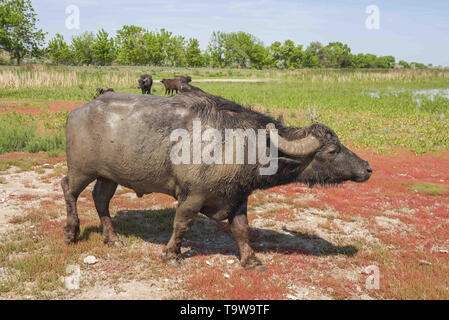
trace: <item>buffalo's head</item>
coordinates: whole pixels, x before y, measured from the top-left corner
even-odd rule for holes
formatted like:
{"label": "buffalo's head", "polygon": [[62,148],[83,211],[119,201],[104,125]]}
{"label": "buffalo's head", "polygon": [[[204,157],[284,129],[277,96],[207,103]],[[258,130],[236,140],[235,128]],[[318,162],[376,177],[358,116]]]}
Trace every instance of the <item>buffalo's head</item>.
{"label": "buffalo's head", "polygon": [[142,75],[140,79],[138,79],[139,86],[137,87],[142,88],[147,87],[152,81],[152,77],[150,75],[146,74],[144,75]]}
{"label": "buffalo's head", "polygon": [[[357,182],[363,182],[369,179],[372,173],[372,169],[368,162],[362,159],[343,145],[339,140],[335,132],[323,124],[315,123],[308,127],[295,130],[289,130],[289,139],[279,134],[277,145],[278,149],[290,162],[298,164],[297,169],[292,172],[296,177],[294,180],[312,185],[317,184],[323,185],[336,184],[349,180]],[[274,124],[269,124],[266,129],[274,129]],[[296,135],[302,137],[290,139]]]}

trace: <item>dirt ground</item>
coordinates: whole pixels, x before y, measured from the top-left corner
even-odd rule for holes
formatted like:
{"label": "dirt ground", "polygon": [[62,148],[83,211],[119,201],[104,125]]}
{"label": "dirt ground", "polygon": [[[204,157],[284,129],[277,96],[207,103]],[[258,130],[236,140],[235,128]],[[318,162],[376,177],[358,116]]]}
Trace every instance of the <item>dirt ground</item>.
{"label": "dirt ground", "polygon": [[[66,170],[64,159],[48,158],[40,153],[37,165],[26,169],[14,166],[0,172],[0,289],[0,297],[6,299],[48,298],[55,299],[415,299],[426,298],[449,299],[449,241],[449,153],[439,153],[417,156],[404,151],[390,156],[356,151],[369,161],[374,170],[372,178],[364,184],[347,183],[335,188],[308,188],[298,183],[255,192],[249,199],[249,216],[252,246],[267,268],[263,273],[241,269],[238,262],[236,246],[226,222],[219,224],[200,214],[184,242],[182,249],[184,260],[180,268],[165,265],[161,259],[162,250],[169,239],[176,201],[171,197],[160,194],[145,195],[141,200],[130,190],[119,187],[111,203],[111,212],[115,227],[126,244],[122,247],[110,247],[102,243],[101,229],[91,196],[92,184],[81,195],[78,203],[82,228],[80,242],[67,247],[62,240],[62,227],[65,222],[65,205],[59,183]],[[36,157],[28,154],[3,155],[1,159]],[[87,264],[83,259],[93,255],[97,263]]]}

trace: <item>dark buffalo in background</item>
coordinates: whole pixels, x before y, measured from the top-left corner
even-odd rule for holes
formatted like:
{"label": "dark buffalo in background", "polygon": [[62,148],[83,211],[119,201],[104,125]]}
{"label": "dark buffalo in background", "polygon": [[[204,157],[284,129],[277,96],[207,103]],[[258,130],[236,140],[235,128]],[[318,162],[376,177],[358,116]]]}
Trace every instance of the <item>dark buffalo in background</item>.
{"label": "dark buffalo in background", "polygon": [[96,91],[97,94],[99,95],[103,94],[107,92],[114,92],[114,89],[110,88],[106,89],[101,88],[97,88]]}
{"label": "dark buffalo in background", "polygon": [[175,76],[174,79],[178,79],[185,83],[187,83],[187,84],[191,82],[192,80],[190,76]]}
{"label": "dark buffalo in background", "polygon": [[106,89],[101,88],[97,88],[96,91],[96,92],[93,98],[95,99],[96,98],[102,94],[106,93],[107,92],[114,92],[114,89],[110,88]]}
{"label": "dark buffalo in background", "polygon": [[[334,131],[322,124],[317,123],[301,128],[288,127],[266,115],[250,110],[230,101],[204,92],[188,84],[188,90],[170,98],[109,92],[70,113],[66,126],[68,174],[61,181],[67,208],[67,222],[63,229],[65,243],[75,242],[79,236],[79,222],[76,204],[78,197],[88,184],[96,180],[92,196],[102,224],[105,243],[120,243],[120,239],[114,230],[109,211],[109,203],[119,185],[132,189],[140,196],[155,192],[171,195],[178,201],[172,235],[165,250],[165,261],[177,264],[181,258],[181,243],[199,211],[218,222],[227,219],[239,250],[241,265],[247,268],[265,269],[250,247],[248,238],[247,199],[254,190],[292,183],[334,185],[348,180],[363,182],[370,178],[372,170],[369,164],[342,145]],[[183,128],[192,134],[192,120],[200,119],[203,127],[212,127],[222,132],[226,129],[277,129],[279,134],[277,145],[279,152],[277,174],[264,176],[259,174],[260,164],[173,164],[170,158],[170,150],[176,142],[170,141],[170,135],[174,129]],[[264,148],[268,148],[270,136],[268,136]]]}
{"label": "dark buffalo in background", "polygon": [[153,82],[152,76],[148,74],[143,74],[138,81],[138,89],[139,87],[142,91],[142,94],[151,94],[151,89]]}

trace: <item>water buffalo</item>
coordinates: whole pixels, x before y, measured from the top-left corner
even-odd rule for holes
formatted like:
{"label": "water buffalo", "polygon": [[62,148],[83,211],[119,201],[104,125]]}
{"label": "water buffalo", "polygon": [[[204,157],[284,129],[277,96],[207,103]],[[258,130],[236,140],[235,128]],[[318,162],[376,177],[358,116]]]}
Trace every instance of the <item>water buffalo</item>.
{"label": "water buffalo", "polygon": [[185,83],[187,83],[187,84],[191,82],[192,80],[190,76],[175,76],[174,79],[178,79]]}
{"label": "water buffalo", "polygon": [[182,80],[178,78],[174,78],[176,79],[163,79],[160,81],[164,84],[165,88],[165,95],[169,94],[173,94],[175,90],[177,94],[179,90],[180,91],[183,84],[187,84]]}
{"label": "water buffalo", "polygon": [[138,81],[138,89],[139,87],[142,91],[142,94],[151,94],[151,88],[153,83],[152,76],[147,74],[143,74]]}
{"label": "water buffalo", "polygon": [[97,88],[96,91],[96,95],[98,96],[107,92],[113,92],[115,91],[111,88],[105,89],[101,88]]}
{"label": "water buffalo", "polygon": [[[120,239],[114,230],[109,211],[109,203],[119,184],[135,191],[138,197],[155,192],[171,195],[178,201],[173,227],[173,233],[165,249],[164,260],[176,265],[181,260],[181,241],[199,212],[217,221],[228,219],[231,231],[237,243],[242,267],[264,270],[264,267],[251,248],[248,240],[247,199],[254,190],[292,183],[334,185],[348,180],[363,182],[370,178],[372,170],[369,164],[342,145],[334,131],[322,124],[317,123],[301,128],[288,127],[268,116],[249,109],[186,84],[187,89],[180,94],[169,98],[109,92],[69,113],[66,128],[68,174],[61,181],[67,208],[67,222],[63,229],[65,243],[75,242],[79,236],[79,222],[76,203],[78,197],[88,184],[96,180],[92,196],[102,224],[105,243],[120,243]],[[250,142],[251,132],[258,132],[259,139],[255,151],[261,157],[277,150],[277,155],[267,163],[246,161],[241,164],[232,150],[228,159],[227,149],[222,154],[216,151],[235,139],[216,140],[213,146],[214,162],[205,161],[211,154],[211,145],[197,144],[197,140],[205,137],[207,131],[197,133],[199,124],[217,137],[235,131],[249,133],[244,139],[244,159],[251,157]],[[277,170],[267,174],[261,173],[273,163],[277,163]]]}

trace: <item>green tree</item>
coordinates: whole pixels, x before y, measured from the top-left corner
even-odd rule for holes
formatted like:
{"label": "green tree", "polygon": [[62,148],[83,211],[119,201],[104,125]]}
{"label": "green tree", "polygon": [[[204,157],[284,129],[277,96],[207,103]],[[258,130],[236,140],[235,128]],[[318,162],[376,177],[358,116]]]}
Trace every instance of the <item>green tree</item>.
{"label": "green tree", "polygon": [[309,67],[323,67],[324,65],[325,55],[323,46],[320,42],[316,41],[310,43],[306,50],[306,59],[311,62],[309,63],[312,65],[306,65]]}
{"label": "green tree", "polygon": [[262,43],[256,43],[252,48],[251,52],[250,53],[250,60],[251,66],[252,68],[261,69],[268,66],[269,62],[268,51],[263,45]]}
{"label": "green tree", "polygon": [[109,34],[101,28],[96,35],[96,37],[92,46],[92,52],[95,63],[102,65],[109,65],[114,60],[116,56],[116,52],[113,38],[109,38]]}
{"label": "green tree", "polygon": [[297,45],[291,40],[287,40],[282,44],[278,41],[272,43],[268,49],[268,53],[269,57],[267,60],[267,65],[278,68],[282,68],[295,69],[303,67],[305,52],[302,50],[303,46],[301,45]]}
{"label": "green tree", "polygon": [[240,68],[244,67],[261,68],[267,63],[268,52],[261,41],[252,35],[241,31],[239,32],[226,33],[220,32],[214,32],[208,46],[208,51],[211,56],[212,61],[212,65],[216,67],[233,66]]}
{"label": "green tree", "polygon": [[225,51],[224,55],[228,65],[235,64],[238,68],[251,66],[256,68],[260,68],[261,64],[264,59],[264,53],[262,50],[263,46],[262,42],[252,35],[241,31],[237,32],[229,33],[225,35]]}
{"label": "green tree", "polygon": [[41,52],[41,46],[43,45],[45,33],[41,29],[37,29],[36,22],[38,21],[30,0],[0,0],[0,48],[6,51],[16,59],[18,65],[20,65],[22,58],[27,55],[38,56]]}
{"label": "green tree", "polygon": [[416,62],[411,62],[410,64],[411,68],[416,69],[425,69],[428,67],[425,64]]}
{"label": "green tree", "polygon": [[301,68],[302,66],[303,53],[302,49],[302,45],[295,45],[295,43],[291,40],[286,40],[282,46],[281,49],[282,60],[284,61],[285,65],[286,68],[290,69],[294,69]]}
{"label": "green tree", "polygon": [[373,68],[375,67],[375,63],[377,59],[377,56],[373,54],[365,54],[364,57],[364,65],[362,65],[362,68]]}
{"label": "green tree", "polygon": [[55,37],[51,40],[50,41],[48,45],[47,52],[48,56],[55,62],[58,64],[67,64],[71,63],[73,59],[72,52],[70,49],[69,45],[64,41],[64,36],[58,33],[57,33]]}
{"label": "green tree", "polygon": [[161,32],[153,31],[151,32],[145,32],[143,38],[143,42],[145,53],[145,63],[153,65],[163,65],[166,57],[166,54],[164,50],[164,37]]}
{"label": "green tree", "polygon": [[375,62],[374,65],[376,68],[393,68],[395,63],[395,58],[392,56],[382,56],[377,58]]}
{"label": "green tree", "polygon": [[78,64],[91,64],[93,61],[94,55],[93,51],[93,47],[95,40],[93,33],[87,32],[80,35],[72,37],[72,47],[73,57],[74,61]]}
{"label": "green tree", "polygon": [[398,64],[403,68],[408,69],[410,68],[409,62],[408,64],[406,61],[402,60],[400,60]]}
{"label": "green tree", "polygon": [[203,66],[211,66],[212,64],[212,58],[209,51],[207,50],[202,54]]}
{"label": "green tree", "polygon": [[186,49],[186,61],[188,66],[193,67],[198,67],[203,66],[204,61],[202,56],[200,47],[199,46],[199,42],[197,39],[191,38],[188,42]]}
{"label": "green tree", "polygon": [[212,33],[211,38],[208,44],[208,48],[207,51],[210,58],[211,63],[210,63],[212,67],[222,67],[226,66],[225,55],[225,40],[226,34],[222,32],[218,31]]}
{"label": "green tree", "polygon": [[172,36],[172,33],[165,30],[161,28],[161,33],[164,52],[166,53],[166,64],[172,66],[184,66],[186,62],[186,58],[184,49],[186,41],[185,41],[184,37],[180,36]]}
{"label": "green tree", "polygon": [[324,64],[326,67],[339,68],[345,68],[351,66],[351,51],[348,45],[344,44],[340,42],[330,42],[324,49]]}
{"label": "green tree", "polygon": [[351,55],[351,66],[355,68],[374,68],[376,64],[377,58],[377,56],[372,54],[366,54],[360,53],[356,55]]}
{"label": "green tree", "polygon": [[268,56],[267,63],[269,67],[275,67],[280,69],[285,67],[285,64],[283,60],[281,48],[281,42],[277,41],[276,41],[272,43],[268,49]]}
{"label": "green tree", "polygon": [[143,37],[144,39],[145,30],[141,27],[130,25],[132,26],[124,25],[121,29],[117,31],[116,41],[117,47],[117,62],[127,65],[141,65],[145,64],[146,58]]}
{"label": "green tree", "polygon": [[314,54],[308,47],[304,52],[303,59],[303,67],[312,68],[314,68],[319,67],[320,63],[320,61],[319,56]]}

